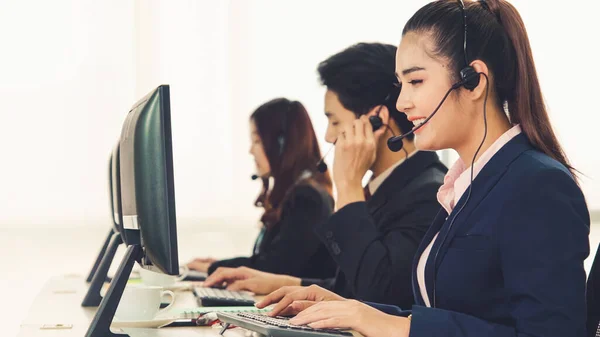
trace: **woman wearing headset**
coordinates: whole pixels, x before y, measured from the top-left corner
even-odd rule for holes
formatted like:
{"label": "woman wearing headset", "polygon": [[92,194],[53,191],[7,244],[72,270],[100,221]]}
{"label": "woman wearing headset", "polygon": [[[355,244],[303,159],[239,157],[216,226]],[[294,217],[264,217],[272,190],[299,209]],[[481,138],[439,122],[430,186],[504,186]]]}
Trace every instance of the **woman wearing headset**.
{"label": "woman wearing headset", "polygon": [[[317,287],[280,289],[265,298],[258,307],[278,302],[271,314],[300,312],[290,323],[308,324],[316,328],[350,327],[368,337],[375,336],[547,337],[584,336],[586,318],[584,261],[588,255],[589,212],[572,168],[554,134],[545,108],[525,27],[516,9],[509,2],[498,0],[481,2],[441,0],[425,5],[406,24],[396,58],[396,72],[403,89],[396,104],[415,124],[415,146],[421,150],[455,149],[461,157],[448,173],[437,196],[442,208],[420,246],[414,259],[412,287],[417,305],[407,312],[395,307],[349,301]],[[338,139],[333,172],[337,190],[339,212],[345,212],[344,206],[361,200],[360,179],[374,158],[373,143],[382,132],[372,133],[365,116]]]}
{"label": "woman wearing headset", "polygon": [[263,104],[252,113],[250,120],[251,147],[250,154],[254,157],[257,173],[256,178],[261,178],[264,187],[254,205],[265,209],[261,218],[262,229],[256,241],[252,257],[238,257],[219,261],[211,259],[196,259],[186,265],[191,269],[211,273],[219,267],[237,267],[244,266],[273,273],[290,275],[298,277],[322,278],[333,277],[336,267],[326,248],[313,232],[313,227],[316,223],[324,221],[332,214],[333,200],[331,196],[331,182],[328,172],[322,173],[318,172],[315,164],[321,156],[315,133],[307,111],[301,103],[283,98],[278,98]]}

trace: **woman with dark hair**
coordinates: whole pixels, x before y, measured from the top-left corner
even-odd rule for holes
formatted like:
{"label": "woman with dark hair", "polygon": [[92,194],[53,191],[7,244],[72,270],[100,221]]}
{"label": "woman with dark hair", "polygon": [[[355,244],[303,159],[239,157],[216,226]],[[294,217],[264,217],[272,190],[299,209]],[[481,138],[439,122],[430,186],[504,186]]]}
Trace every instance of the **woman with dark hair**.
{"label": "woman with dark hair", "polygon": [[[443,206],[420,245],[413,263],[412,287],[416,303],[411,309],[349,301],[316,286],[305,288],[283,288],[267,296],[259,308],[278,301],[271,314],[300,312],[290,323],[318,328],[350,327],[366,336],[545,337],[586,336],[586,275],[583,264],[589,253],[589,213],[574,172],[554,134],[544,103],[525,26],[517,10],[505,0],[469,1],[439,0],[425,5],[406,23],[396,57],[396,72],[402,89],[397,101],[398,110],[403,111],[414,124],[415,146],[420,150],[455,149],[460,158],[447,174],[438,194],[438,202]],[[373,158],[373,143],[383,134],[368,127],[368,118],[363,116],[362,121],[345,130],[345,136],[337,139],[334,169],[338,191],[337,207],[341,210],[359,198],[360,184],[355,177],[361,177]]]}
{"label": "woman with dark hair", "polygon": [[262,228],[256,241],[252,257],[239,257],[225,260],[197,259],[187,264],[190,269],[211,273],[219,267],[249,267],[262,271],[299,277],[322,278],[331,277],[335,273],[336,267],[327,250],[312,231],[315,224],[325,221],[333,211],[332,184],[328,172],[320,173],[315,167],[321,156],[316,136],[309,116],[304,106],[299,102],[277,97],[256,109],[250,118],[251,143],[250,154],[254,157],[257,175],[263,182],[262,191],[255,202],[256,206],[265,209],[261,218]]}

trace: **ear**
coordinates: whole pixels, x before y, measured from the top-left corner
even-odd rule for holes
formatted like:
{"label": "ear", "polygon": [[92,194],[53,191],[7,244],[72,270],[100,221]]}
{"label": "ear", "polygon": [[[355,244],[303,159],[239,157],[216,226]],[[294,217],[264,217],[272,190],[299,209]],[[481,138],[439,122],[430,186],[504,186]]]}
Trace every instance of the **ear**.
{"label": "ear", "polygon": [[[472,99],[475,100],[483,99],[486,93],[486,86],[491,86],[491,82],[492,82],[490,72],[489,74],[489,69],[486,63],[480,60],[475,60],[469,65],[474,68],[477,73],[479,73],[480,79],[478,86],[471,91],[466,91],[466,95]],[[487,76],[490,82],[490,83],[486,83],[488,82],[483,74]],[[487,88],[489,91],[492,88]]]}

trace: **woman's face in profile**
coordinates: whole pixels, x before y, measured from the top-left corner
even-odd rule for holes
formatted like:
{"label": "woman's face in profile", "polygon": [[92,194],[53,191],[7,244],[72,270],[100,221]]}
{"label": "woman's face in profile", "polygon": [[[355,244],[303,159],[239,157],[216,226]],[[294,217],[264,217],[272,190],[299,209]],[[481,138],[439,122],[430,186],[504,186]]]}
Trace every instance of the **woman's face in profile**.
{"label": "woman's face in profile", "polygon": [[250,120],[250,126],[251,144],[249,152],[253,157],[254,159],[256,170],[256,174],[261,177],[267,177],[271,171],[268,159],[266,155],[262,141],[260,136],[257,130],[254,120]]}
{"label": "woman's face in profile", "polygon": [[[445,94],[452,85],[449,60],[433,57],[436,48],[430,34],[409,32],[402,39],[396,54],[396,75],[402,86],[400,94],[396,103],[397,109],[405,113],[410,121],[417,126],[433,113]],[[467,112],[474,109],[469,101],[461,98],[460,89],[455,91],[444,102],[435,116],[425,125],[415,132],[415,146],[420,150],[437,150],[460,147],[471,134],[479,121]]]}

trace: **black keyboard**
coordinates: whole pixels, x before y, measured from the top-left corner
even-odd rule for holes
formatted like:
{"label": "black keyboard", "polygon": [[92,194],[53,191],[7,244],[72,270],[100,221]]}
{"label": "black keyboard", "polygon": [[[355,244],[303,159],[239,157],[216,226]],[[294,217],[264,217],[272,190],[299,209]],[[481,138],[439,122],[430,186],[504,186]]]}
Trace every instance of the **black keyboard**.
{"label": "black keyboard", "polygon": [[231,291],[213,288],[195,287],[194,289],[194,293],[200,306],[208,307],[213,306],[253,306],[255,303],[254,297],[250,294],[246,292]]}
{"label": "black keyboard", "polygon": [[300,326],[289,324],[289,318],[283,317],[270,317],[264,314],[248,313],[223,313],[217,312],[217,316],[221,322],[231,324],[249,330],[254,331],[266,336],[275,337],[290,337],[294,336],[315,337],[329,337],[352,336],[352,332],[335,329],[314,329],[308,326]]}
{"label": "black keyboard", "polygon": [[185,278],[182,279],[182,281],[205,281],[205,280],[208,276],[209,275],[205,272],[201,272],[193,270],[189,270]]}

